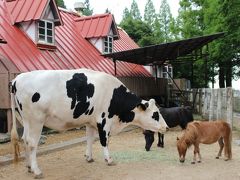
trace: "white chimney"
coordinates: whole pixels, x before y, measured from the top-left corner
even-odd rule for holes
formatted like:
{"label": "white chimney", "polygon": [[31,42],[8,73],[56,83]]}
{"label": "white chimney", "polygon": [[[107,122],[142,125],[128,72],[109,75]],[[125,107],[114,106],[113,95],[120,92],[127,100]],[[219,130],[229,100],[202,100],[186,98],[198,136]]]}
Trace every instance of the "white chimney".
{"label": "white chimney", "polygon": [[79,14],[80,15],[82,16],[83,14],[83,10],[86,8],[83,2],[75,2],[74,4],[74,8]]}

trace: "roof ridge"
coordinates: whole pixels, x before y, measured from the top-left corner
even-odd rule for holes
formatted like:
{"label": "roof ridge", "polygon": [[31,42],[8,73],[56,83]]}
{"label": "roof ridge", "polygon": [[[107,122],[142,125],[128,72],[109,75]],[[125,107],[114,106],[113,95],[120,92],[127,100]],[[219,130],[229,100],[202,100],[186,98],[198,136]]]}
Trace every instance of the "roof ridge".
{"label": "roof ridge", "polygon": [[77,21],[80,21],[89,19],[93,19],[107,16],[112,15],[111,13],[105,13],[103,14],[97,14],[89,16],[82,16],[73,20]]}

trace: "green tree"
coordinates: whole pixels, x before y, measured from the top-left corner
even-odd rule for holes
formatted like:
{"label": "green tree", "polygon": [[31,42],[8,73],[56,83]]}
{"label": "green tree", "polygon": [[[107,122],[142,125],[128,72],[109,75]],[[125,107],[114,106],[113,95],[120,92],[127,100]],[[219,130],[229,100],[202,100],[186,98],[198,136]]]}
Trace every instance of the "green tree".
{"label": "green tree", "polygon": [[138,7],[138,5],[135,0],[133,0],[131,5],[130,12],[131,15],[133,19],[136,19],[141,20],[142,19],[140,11]]}
{"label": "green tree", "polygon": [[142,47],[147,45],[151,45],[154,44],[154,38],[152,35],[152,31],[150,26],[146,23],[141,20],[137,19],[133,19],[132,17],[128,17],[128,18],[122,20],[120,24],[120,28],[121,26],[128,34],[138,45]]}
{"label": "green tree", "polygon": [[172,20],[173,22],[173,18],[171,13],[169,3],[168,5],[167,0],[162,0],[160,7],[159,12],[158,18],[159,24],[160,29],[158,29],[162,32],[163,38],[165,42],[169,42],[171,39],[170,28],[170,24]]}
{"label": "green tree", "polygon": [[85,5],[85,9],[83,11],[83,15],[87,16],[91,16],[93,14],[93,10],[90,6],[90,4],[89,0],[85,0],[84,5]]}
{"label": "green tree", "polygon": [[145,6],[144,13],[144,21],[152,27],[152,29],[154,29],[154,25],[156,18],[156,14],[154,6],[152,0],[148,0]]}
{"label": "green tree", "polygon": [[128,8],[124,8],[123,15],[122,21],[123,19],[123,21],[130,17],[131,17],[130,10],[129,12]]}
{"label": "green tree", "polygon": [[67,8],[66,7],[64,3],[64,0],[56,0],[57,7],[58,6],[63,8]]}

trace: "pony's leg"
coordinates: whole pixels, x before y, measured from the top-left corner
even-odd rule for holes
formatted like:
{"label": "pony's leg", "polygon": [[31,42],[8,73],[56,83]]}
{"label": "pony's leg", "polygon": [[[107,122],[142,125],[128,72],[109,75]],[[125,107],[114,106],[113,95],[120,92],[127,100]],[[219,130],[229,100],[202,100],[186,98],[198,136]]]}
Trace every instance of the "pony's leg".
{"label": "pony's leg", "polygon": [[222,154],[223,146],[224,148],[223,138],[221,137],[218,141],[220,148],[217,156],[216,159],[220,159],[219,158]]}
{"label": "pony's leg", "polygon": [[94,161],[92,157],[92,145],[95,139],[95,136],[96,132],[95,128],[94,128],[90,126],[86,125],[86,131],[87,143],[87,147],[85,156],[87,161],[88,162],[90,163]]}
{"label": "pony's leg", "polygon": [[194,154],[193,159],[191,163],[191,164],[195,164],[196,160],[197,153],[196,150],[196,146],[194,144],[194,153],[193,151]]}
{"label": "pony's leg", "polygon": [[192,164],[196,164],[195,163],[197,159],[197,154],[198,156],[198,161],[196,162],[200,163],[201,161],[201,157],[200,153],[199,144],[194,144],[194,155],[193,159]]}

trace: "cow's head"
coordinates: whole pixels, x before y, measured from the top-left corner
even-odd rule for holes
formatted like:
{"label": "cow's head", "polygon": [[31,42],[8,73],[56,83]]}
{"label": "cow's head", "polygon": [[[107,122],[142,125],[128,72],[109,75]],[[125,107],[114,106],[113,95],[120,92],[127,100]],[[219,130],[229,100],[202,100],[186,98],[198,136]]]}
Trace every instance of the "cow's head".
{"label": "cow's head", "polygon": [[134,117],[135,124],[141,127],[146,130],[150,130],[154,132],[159,132],[163,133],[167,131],[165,130],[168,130],[168,127],[165,121],[159,111],[159,110],[156,105],[154,99],[150,99],[149,101],[144,101],[144,100],[134,109],[135,115],[135,119]]}

